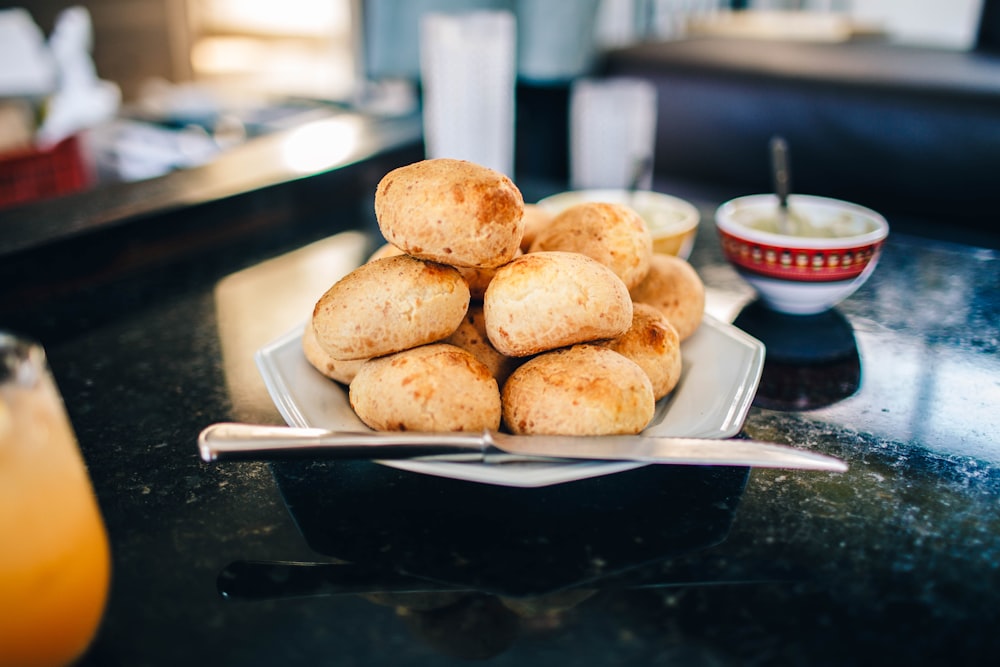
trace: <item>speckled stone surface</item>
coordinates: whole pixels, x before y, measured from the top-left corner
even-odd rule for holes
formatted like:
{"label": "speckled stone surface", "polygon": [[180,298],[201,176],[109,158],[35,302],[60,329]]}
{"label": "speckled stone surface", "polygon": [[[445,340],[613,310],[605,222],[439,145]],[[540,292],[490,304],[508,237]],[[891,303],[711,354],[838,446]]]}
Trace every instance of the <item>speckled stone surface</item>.
{"label": "speckled stone surface", "polygon": [[[113,588],[103,627],[82,665],[456,665],[476,658],[497,665],[722,665],[995,664],[1000,656],[1000,332],[1000,255],[998,251],[929,241],[894,232],[870,282],[830,314],[796,320],[766,312],[722,257],[709,221],[703,224],[692,259],[708,286],[709,312],[740,324],[768,345],[767,368],[743,433],[843,457],[851,467],[843,474],[775,470],[647,468],[543,489],[505,489],[418,475],[367,463],[203,464],[194,445],[199,430],[210,423],[233,418],[281,421],[260,390],[251,352],[260,339],[298,324],[286,301],[331,248],[304,234],[130,276],[1,323],[41,338],[73,419],[110,532],[114,561]],[[331,567],[256,567],[246,561],[338,562]],[[233,294],[253,297],[234,306]],[[368,224],[343,219],[342,228]]]}

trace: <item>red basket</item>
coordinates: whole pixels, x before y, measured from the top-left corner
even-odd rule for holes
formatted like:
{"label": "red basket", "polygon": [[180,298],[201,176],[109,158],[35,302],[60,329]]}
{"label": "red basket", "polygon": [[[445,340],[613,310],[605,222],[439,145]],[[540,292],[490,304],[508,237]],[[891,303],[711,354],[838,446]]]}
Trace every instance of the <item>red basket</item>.
{"label": "red basket", "polygon": [[76,136],[72,136],[48,149],[28,149],[0,155],[0,208],[31,202],[83,190],[90,185],[92,177],[84,162],[80,139]]}

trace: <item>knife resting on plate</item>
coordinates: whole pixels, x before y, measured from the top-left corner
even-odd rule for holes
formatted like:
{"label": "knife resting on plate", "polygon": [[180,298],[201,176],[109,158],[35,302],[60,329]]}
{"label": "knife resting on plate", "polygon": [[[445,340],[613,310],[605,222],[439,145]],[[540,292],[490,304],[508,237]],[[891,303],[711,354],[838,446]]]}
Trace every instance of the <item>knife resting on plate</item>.
{"label": "knife resting on plate", "polygon": [[331,459],[387,460],[392,459],[456,460],[456,455],[466,455],[458,459],[489,463],[516,460],[558,460],[634,461],[653,464],[698,465],[780,468],[841,472],[847,471],[847,463],[834,457],[774,443],[742,439],[718,439],[631,435],[598,436],[512,435],[496,432],[471,433],[339,432],[320,429],[234,423],[218,423],[205,428],[199,435],[198,444],[201,457],[205,462],[228,460],[270,460],[305,457]]}

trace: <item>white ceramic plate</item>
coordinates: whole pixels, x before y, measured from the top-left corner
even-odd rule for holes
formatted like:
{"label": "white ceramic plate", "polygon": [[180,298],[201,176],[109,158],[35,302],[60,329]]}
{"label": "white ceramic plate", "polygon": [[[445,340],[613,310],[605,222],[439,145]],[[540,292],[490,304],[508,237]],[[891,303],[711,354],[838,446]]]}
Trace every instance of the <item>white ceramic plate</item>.
{"label": "white ceramic plate", "polygon": [[[682,344],[683,369],[680,381],[671,395],[660,400],[646,434],[714,438],[733,437],[741,429],[760,380],[765,352],[763,344],[736,327],[706,316],[698,330]],[[324,428],[334,430],[368,430],[350,407],[346,389],[315,370],[305,358],[301,348],[303,324],[256,351],[255,359],[268,391],[285,421],[292,426]],[[414,472],[490,484],[523,487],[537,487],[573,481],[637,468],[647,464],[630,462],[513,462],[490,465],[472,462],[399,460],[379,462],[385,465]]]}

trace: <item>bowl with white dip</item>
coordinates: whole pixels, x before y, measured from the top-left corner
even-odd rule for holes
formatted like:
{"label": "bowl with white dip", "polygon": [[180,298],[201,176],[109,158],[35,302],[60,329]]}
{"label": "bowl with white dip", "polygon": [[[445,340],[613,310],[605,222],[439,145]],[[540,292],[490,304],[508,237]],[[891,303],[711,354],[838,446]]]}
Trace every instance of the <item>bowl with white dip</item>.
{"label": "bowl with white dip", "polygon": [[589,189],[562,192],[537,201],[540,207],[554,215],[574,205],[586,202],[603,202],[629,205],[644,219],[652,235],[654,252],[675,255],[687,260],[691,253],[700,219],[699,210],[690,202],[675,196],[650,190],[604,189]]}
{"label": "bowl with white dip", "polygon": [[725,257],[755,290],[769,307],[783,313],[807,315],[827,311],[851,295],[868,279],[875,268],[890,227],[882,215],[868,208],[842,200],[802,194],[789,196],[787,211],[782,211],[777,195],[759,194],[736,198],[721,205],[715,212],[715,223]]}

